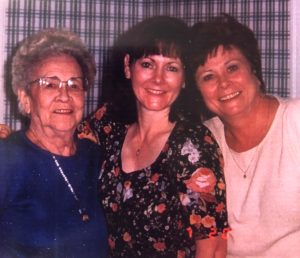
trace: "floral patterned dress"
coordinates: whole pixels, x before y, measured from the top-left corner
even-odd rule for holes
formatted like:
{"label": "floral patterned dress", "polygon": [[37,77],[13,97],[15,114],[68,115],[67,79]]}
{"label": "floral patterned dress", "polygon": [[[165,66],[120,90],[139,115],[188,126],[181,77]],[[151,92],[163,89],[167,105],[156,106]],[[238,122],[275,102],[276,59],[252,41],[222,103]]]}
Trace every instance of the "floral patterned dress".
{"label": "floral patterned dress", "polygon": [[227,220],[225,193],[225,182],[223,172],[223,160],[219,147],[208,129],[202,125],[195,125],[184,122],[177,122],[164,147],[154,163],[149,166],[134,172],[128,173],[122,172],[121,150],[128,127],[124,125],[110,122],[105,114],[107,108],[103,105],[90,120],[81,124],[79,137],[89,138],[104,146],[106,153],[106,158],[102,166],[99,184],[100,196],[107,217],[109,232],[109,241],[111,252],[111,257],[126,257],[130,258],[137,257],[151,258],[162,257],[195,257],[195,240],[204,239],[210,237],[214,237],[217,232],[224,233],[228,227]]}

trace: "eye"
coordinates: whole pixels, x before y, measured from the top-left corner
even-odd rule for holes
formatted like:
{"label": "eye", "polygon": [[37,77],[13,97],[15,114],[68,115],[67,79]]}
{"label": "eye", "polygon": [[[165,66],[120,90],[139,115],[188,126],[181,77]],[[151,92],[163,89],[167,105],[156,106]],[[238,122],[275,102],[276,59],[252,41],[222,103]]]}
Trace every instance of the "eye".
{"label": "eye", "polygon": [[151,62],[146,61],[142,61],[141,64],[142,67],[145,68],[152,68],[153,66]]}
{"label": "eye", "polygon": [[55,82],[57,81],[50,80],[43,78],[45,79],[41,79],[39,82],[40,86],[45,89],[55,89],[59,87],[59,83]]}
{"label": "eye", "polygon": [[176,72],[180,71],[179,70],[179,68],[178,67],[173,65],[169,65],[167,68],[167,71]]}
{"label": "eye", "polygon": [[84,89],[83,85],[83,81],[79,79],[69,79],[67,82],[69,89],[75,90],[76,91],[80,91]]}
{"label": "eye", "polygon": [[75,82],[71,80],[69,80],[68,83],[69,88],[72,89],[79,89],[80,88],[78,84]]}
{"label": "eye", "polygon": [[72,83],[68,83],[69,88],[75,90],[80,89],[80,88],[76,83],[70,82]]}
{"label": "eye", "polygon": [[206,74],[202,77],[202,81],[207,82],[213,80],[214,78],[213,74]]}
{"label": "eye", "polygon": [[233,72],[238,70],[239,66],[236,64],[232,64],[228,66],[227,69],[228,72]]}

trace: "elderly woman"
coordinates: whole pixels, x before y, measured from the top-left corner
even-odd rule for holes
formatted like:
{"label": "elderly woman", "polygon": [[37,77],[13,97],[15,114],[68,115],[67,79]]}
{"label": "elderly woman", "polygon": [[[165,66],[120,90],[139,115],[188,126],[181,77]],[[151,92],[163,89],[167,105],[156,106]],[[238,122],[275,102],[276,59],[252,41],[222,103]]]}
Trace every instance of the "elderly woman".
{"label": "elderly woman", "polygon": [[26,39],[22,42],[13,58],[12,65],[12,84],[14,93],[18,96],[19,106],[21,113],[29,117],[30,123],[28,130],[14,133],[8,138],[0,142],[0,249],[1,257],[106,257],[107,242],[106,225],[101,206],[97,200],[96,185],[102,154],[97,145],[85,140],[78,141],[74,139],[73,134],[82,117],[86,92],[93,83],[95,74],[95,65],[94,60],[78,37],[71,32],[49,29],[40,32]]}
{"label": "elderly woman", "polygon": [[[221,236],[226,233],[227,221],[224,181],[222,170],[222,158],[219,148],[211,134],[206,127],[180,120],[185,83],[185,62],[188,28],[181,20],[169,17],[153,17],[138,24],[121,36],[116,45],[116,64],[120,66],[121,74],[115,73],[117,87],[113,90],[115,97],[112,111],[107,105],[100,108],[89,121],[85,121],[80,127],[81,132],[78,136],[93,139],[104,146],[106,150],[106,157],[101,170],[100,187],[101,198],[108,222],[111,257],[149,257],[153,258],[164,257],[194,257],[203,258],[224,257],[226,250],[226,242]],[[113,116],[117,122],[107,121],[109,115]]]}
{"label": "elderly woman", "polygon": [[300,134],[300,123],[299,116],[300,100],[286,100],[266,94],[261,68],[261,59],[257,41],[252,31],[229,15],[223,15],[203,24],[199,23],[192,28],[192,42],[190,60],[192,75],[208,109],[216,116],[205,123],[215,135],[224,155],[229,223],[232,230],[229,235],[228,242],[228,257],[283,257],[294,258],[299,257],[300,251],[300,146],[299,142]]}

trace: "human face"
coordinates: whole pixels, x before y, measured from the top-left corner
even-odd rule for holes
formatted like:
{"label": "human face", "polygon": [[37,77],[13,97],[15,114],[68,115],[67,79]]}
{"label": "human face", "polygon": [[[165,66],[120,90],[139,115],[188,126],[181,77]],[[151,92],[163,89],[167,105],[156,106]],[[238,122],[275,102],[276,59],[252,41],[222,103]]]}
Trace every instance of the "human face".
{"label": "human face", "polygon": [[140,58],[133,63],[129,64],[130,55],[126,55],[125,60],[125,74],[128,79],[131,79],[133,90],[137,100],[137,106],[138,110],[159,111],[165,111],[169,112],[171,106],[178,96],[184,82],[184,69],[181,60],[178,58],[168,57],[161,55],[152,55]]}
{"label": "human face", "polygon": [[[72,92],[67,87],[66,83],[60,88],[55,91],[48,92],[47,89],[42,89],[37,83],[33,83],[30,87],[29,99],[30,107],[29,113],[30,113],[31,122],[30,127],[34,127],[35,130],[51,130],[56,133],[61,132],[68,132],[73,133],[76,127],[82,118],[84,106],[84,99],[85,95],[84,91],[76,92]],[[57,77],[62,81],[66,81],[73,77],[82,77],[82,72],[79,65],[75,59],[67,55],[61,55],[59,56],[49,57],[34,67],[34,69],[31,77],[32,81],[42,77]]]}
{"label": "human face", "polygon": [[203,66],[199,66],[196,72],[195,77],[197,86],[200,91],[209,110],[222,118],[226,119],[235,116],[248,114],[246,112],[251,112],[257,103],[258,97],[261,93],[260,88],[260,83],[252,70],[249,62],[248,61],[238,48],[232,47],[229,49],[225,49],[220,45],[214,55],[210,55]]}

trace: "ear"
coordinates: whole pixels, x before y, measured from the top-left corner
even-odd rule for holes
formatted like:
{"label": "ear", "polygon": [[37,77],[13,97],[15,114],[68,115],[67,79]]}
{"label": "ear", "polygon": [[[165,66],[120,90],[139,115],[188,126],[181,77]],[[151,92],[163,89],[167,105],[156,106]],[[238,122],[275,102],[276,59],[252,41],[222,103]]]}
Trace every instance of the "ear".
{"label": "ear", "polygon": [[29,95],[28,95],[24,89],[18,89],[17,96],[18,96],[19,108],[21,112],[27,115],[29,115],[31,111],[31,99]]}
{"label": "ear", "polygon": [[130,58],[129,54],[126,54],[124,58],[124,71],[125,77],[126,79],[130,79],[131,78],[130,69]]}

